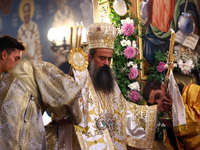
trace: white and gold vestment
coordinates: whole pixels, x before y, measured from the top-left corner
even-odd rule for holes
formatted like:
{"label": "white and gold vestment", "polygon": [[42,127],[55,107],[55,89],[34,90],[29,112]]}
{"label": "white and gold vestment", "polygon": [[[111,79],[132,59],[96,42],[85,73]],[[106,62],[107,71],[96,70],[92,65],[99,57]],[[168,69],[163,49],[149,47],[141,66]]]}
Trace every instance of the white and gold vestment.
{"label": "white and gold vestment", "polygon": [[52,64],[45,62],[35,62],[37,61],[30,62],[24,59],[13,69],[3,76],[0,80],[0,138],[0,149],[18,150],[20,149],[24,150],[43,149],[41,150],[47,149],[46,144],[45,129],[43,123],[42,117],[42,113],[47,109],[52,112],[57,116],[62,118],[68,114],[70,119],[74,124],[78,124],[81,120],[81,115],[79,106],[78,101],[78,97],[80,90],[80,88],[76,82],[69,76],[65,74]]}
{"label": "white and gold vestment", "polygon": [[[75,128],[79,141],[82,150],[93,150],[91,149],[100,150],[110,150],[117,149],[119,150],[126,149],[127,145],[132,147],[143,148],[152,148],[153,144],[156,126],[157,116],[157,106],[153,106],[149,107],[145,105],[141,106],[130,102],[127,102],[124,98],[116,82],[113,92],[108,96],[95,90],[94,88],[87,69],[83,72],[74,70],[75,79],[80,85],[82,88],[82,92],[83,100],[79,102],[82,112],[82,122],[77,126]],[[106,105],[109,106],[105,109],[103,102],[104,101],[111,103],[111,105]]]}
{"label": "white and gold vestment", "polygon": [[[85,62],[86,65],[87,60],[84,56],[83,52],[80,50],[73,53],[73,49],[70,53],[69,61],[73,68],[73,74],[76,81],[81,86],[82,90],[82,98],[79,102],[82,114],[82,121],[79,125],[75,125],[75,131],[77,135],[81,149],[82,150],[122,150],[127,149],[127,145],[132,147],[143,148],[152,148],[153,144],[156,126],[157,110],[157,106],[153,106],[149,107],[145,105],[141,106],[126,101],[123,96],[116,82],[114,84],[114,89],[109,93],[104,93],[100,91],[96,91],[91,80],[87,67],[87,64],[85,68],[80,62]],[[114,41],[117,35],[117,29],[112,25],[108,23],[94,23],[88,27],[88,44],[89,50],[94,49],[101,48],[110,49],[114,49]],[[83,57],[76,57],[78,52]]]}

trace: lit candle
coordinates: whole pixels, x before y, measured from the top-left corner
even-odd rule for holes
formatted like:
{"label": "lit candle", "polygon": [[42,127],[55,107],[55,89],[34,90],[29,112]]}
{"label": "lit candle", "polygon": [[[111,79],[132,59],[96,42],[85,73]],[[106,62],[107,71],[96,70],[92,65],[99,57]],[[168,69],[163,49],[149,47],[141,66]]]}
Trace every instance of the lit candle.
{"label": "lit candle", "polygon": [[79,35],[79,45],[77,46],[81,47],[81,43],[82,31],[83,25],[81,21],[81,23]]}
{"label": "lit candle", "polygon": [[78,46],[78,35],[79,25],[77,21],[76,32],[76,49]]}
{"label": "lit candle", "polygon": [[70,28],[71,29],[70,42],[71,49],[73,49],[73,21],[72,24]]}
{"label": "lit candle", "polygon": [[86,28],[84,27],[83,26],[82,32],[82,36],[81,43],[87,42],[86,32]]}
{"label": "lit candle", "polygon": [[170,62],[173,56],[173,50],[175,42],[175,33],[171,28],[171,37],[170,44],[169,53],[168,62]]}
{"label": "lit candle", "polygon": [[173,58],[174,60],[173,54],[173,50],[175,42],[175,33],[171,28],[171,35],[170,46],[169,50],[168,63],[168,71],[165,77],[168,78],[170,73],[170,70],[173,70],[173,60],[174,62]]}

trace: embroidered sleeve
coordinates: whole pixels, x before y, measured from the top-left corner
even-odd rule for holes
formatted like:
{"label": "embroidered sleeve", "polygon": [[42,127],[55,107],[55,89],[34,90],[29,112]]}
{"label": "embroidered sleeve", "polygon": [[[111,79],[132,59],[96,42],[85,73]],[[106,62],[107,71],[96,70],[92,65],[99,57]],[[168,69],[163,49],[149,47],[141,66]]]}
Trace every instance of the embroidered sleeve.
{"label": "embroidered sleeve", "polygon": [[152,148],[155,134],[156,125],[157,107],[158,106],[151,106],[151,107],[144,105],[137,105],[133,103],[129,102],[127,102],[128,107],[127,108],[127,127],[126,129],[127,133],[127,137],[128,145],[139,148]]}
{"label": "embroidered sleeve", "polygon": [[35,79],[39,89],[43,103],[44,107],[46,108],[53,113],[57,117],[61,118],[67,116],[65,115],[69,115],[70,118],[73,123],[78,124],[81,120],[81,115],[79,106],[78,101],[79,96],[80,98],[80,94],[81,90],[79,86],[73,79],[73,78],[65,74],[55,66],[53,64],[46,62],[39,62],[39,63],[35,61],[35,62],[32,63],[34,70]]}

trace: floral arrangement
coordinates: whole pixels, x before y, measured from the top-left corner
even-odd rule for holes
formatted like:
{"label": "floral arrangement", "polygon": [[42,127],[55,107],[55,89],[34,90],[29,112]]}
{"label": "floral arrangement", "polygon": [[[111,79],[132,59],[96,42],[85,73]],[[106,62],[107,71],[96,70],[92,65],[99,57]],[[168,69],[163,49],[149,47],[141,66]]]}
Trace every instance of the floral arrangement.
{"label": "floral arrangement", "polygon": [[[117,37],[115,41],[115,47],[113,57],[113,61],[112,65],[113,69],[115,72],[118,84],[121,91],[126,100],[139,104],[143,104],[145,103],[143,99],[142,98],[142,94],[140,90],[143,85],[143,84],[138,78],[138,71],[140,70],[140,66],[141,60],[138,59],[137,56],[139,53],[139,49],[136,43],[137,39],[143,35],[139,35],[137,27],[139,25],[143,28],[145,27],[141,24],[139,24],[139,22],[138,18],[132,16],[126,15],[124,19],[121,19],[121,17],[115,13],[111,6],[111,11],[109,16],[110,16],[112,24],[118,29],[118,33]],[[165,54],[164,55],[161,51],[157,51],[155,55],[155,59],[156,59],[155,63],[150,69],[149,67],[150,74],[148,80],[154,80],[163,81],[164,79],[164,75],[166,72],[167,53]],[[163,138],[163,133],[165,129],[165,126],[160,119],[158,119],[158,121],[156,131],[156,138],[161,139]],[[159,118],[163,115],[162,114],[161,112],[158,117]],[[128,2],[130,1],[126,0],[126,4],[130,3]]]}
{"label": "floral arrangement", "polygon": [[167,62],[167,59],[163,53],[159,50],[158,52],[155,52],[155,62],[149,69],[148,67],[149,74],[147,80],[148,81],[164,81],[164,79],[166,71],[165,66]]}
{"label": "floral arrangement", "polygon": [[174,53],[175,59],[174,64],[175,70],[176,70],[184,74],[188,74],[192,72],[194,70],[198,70],[200,67],[199,62],[200,64],[200,58],[199,54],[195,51],[192,50],[185,47],[180,46],[182,45],[178,45],[174,47]]}
{"label": "floral arrangement", "polygon": [[141,93],[140,91],[142,84],[138,79],[138,75],[139,71],[138,70],[140,69],[139,65],[141,61],[137,59],[137,55],[139,54],[139,49],[136,43],[137,39],[139,36],[137,27],[139,22],[137,18],[135,17],[130,17],[128,13],[125,17],[125,19],[121,19],[119,15],[118,16],[112,8],[109,16],[110,16],[112,24],[118,29],[118,34],[114,44],[115,48],[113,56],[113,61],[112,66],[115,72],[118,84],[121,91],[126,100],[131,101],[135,103],[140,104],[142,103],[141,98]]}
{"label": "floral arrangement", "polygon": [[[200,57],[198,53],[190,49],[187,49],[187,48],[180,45],[176,45],[174,48],[174,51],[173,56],[175,57],[174,64],[174,71],[184,74],[188,74],[195,70],[199,70],[200,66]],[[150,81],[152,80],[163,81],[166,72],[167,66],[168,52],[164,53],[161,53],[161,51],[157,51],[159,52],[155,52],[155,63],[149,68],[150,74],[147,80]]]}

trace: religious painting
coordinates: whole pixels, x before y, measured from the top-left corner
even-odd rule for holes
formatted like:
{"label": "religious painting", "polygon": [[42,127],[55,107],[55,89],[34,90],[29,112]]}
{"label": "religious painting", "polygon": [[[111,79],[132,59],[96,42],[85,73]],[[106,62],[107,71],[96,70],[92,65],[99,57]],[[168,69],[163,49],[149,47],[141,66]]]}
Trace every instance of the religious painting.
{"label": "religious painting", "polygon": [[[92,0],[32,0],[1,0],[0,7],[0,34],[7,34],[12,36],[18,39],[23,41],[27,48],[22,56],[30,60],[34,59],[35,60],[41,60],[50,62],[54,64],[59,67],[61,63],[67,60],[63,53],[60,53],[58,58],[54,53],[56,53],[52,49],[53,44],[48,38],[48,31],[53,27],[59,28],[59,27],[63,26],[67,27],[68,26],[74,25],[74,27],[78,24],[83,24],[84,28],[86,28],[93,23],[93,7]],[[65,29],[62,33],[68,33]],[[63,39],[62,35],[59,35],[60,38]],[[58,59],[62,57],[64,59]],[[66,42],[69,44],[69,41]],[[59,46],[60,44],[56,45]]]}
{"label": "religious painting", "polygon": [[[58,66],[60,66],[68,60],[69,52],[72,47],[75,47],[76,40],[76,29],[78,25],[82,25],[83,27],[82,31],[84,30],[85,31],[88,26],[93,23],[93,5],[91,0],[78,0],[74,1],[64,0],[54,0],[57,7],[57,9],[53,17],[53,22],[52,27],[58,29],[65,28],[65,30],[67,34],[63,35],[62,34],[61,40],[57,40],[55,36],[54,42],[58,45],[62,45],[63,43],[63,37],[65,37],[66,44],[71,46],[66,48],[63,52],[63,47],[56,48],[52,51],[54,63]],[[72,33],[73,34],[72,39],[73,42],[71,42],[71,29],[72,25],[74,30]],[[81,32],[77,33],[80,34],[80,33]]]}
{"label": "religious painting", "polygon": [[19,6],[19,16],[22,22],[23,22],[22,24],[19,28],[17,32],[17,39],[22,41],[25,43],[26,47],[25,53],[24,51],[23,53],[23,57],[27,58],[29,60],[42,60],[42,48],[40,39],[40,35],[37,23],[32,20],[32,16],[33,18],[35,8],[34,7],[34,1],[32,0],[21,0]]}
{"label": "religious painting", "polygon": [[199,2],[195,0],[137,0],[137,13],[142,22],[145,26],[145,30],[140,28],[140,32],[145,34],[143,39],[139,39],[140,57],[142,59],[141,68],[142,69],[141,74],[141,78],[142,80],[146,80],[148,75],[148,68],[155,63],[155,52],[159,51],[159,49],[162,53],[166,53],[169,49],[171,33],[171,29],[172,30],[176,32],[180,30],[179,22],[179,18],[182,14],[185,11],[190,13],[195,25],[195,27],[193,33],[198,34],[199,34],[199,26],[200,28],[198,9]]}
{"label": "religious painting", "polygon": [[66,26],[71,26],[72,22],[74,22],[75,17],[74,15],[74,11],[68,4],[68,0],[55,0],[55,2],[58,8],[55,14],[54,13],[53,27],[60,27],[65,25]]}

